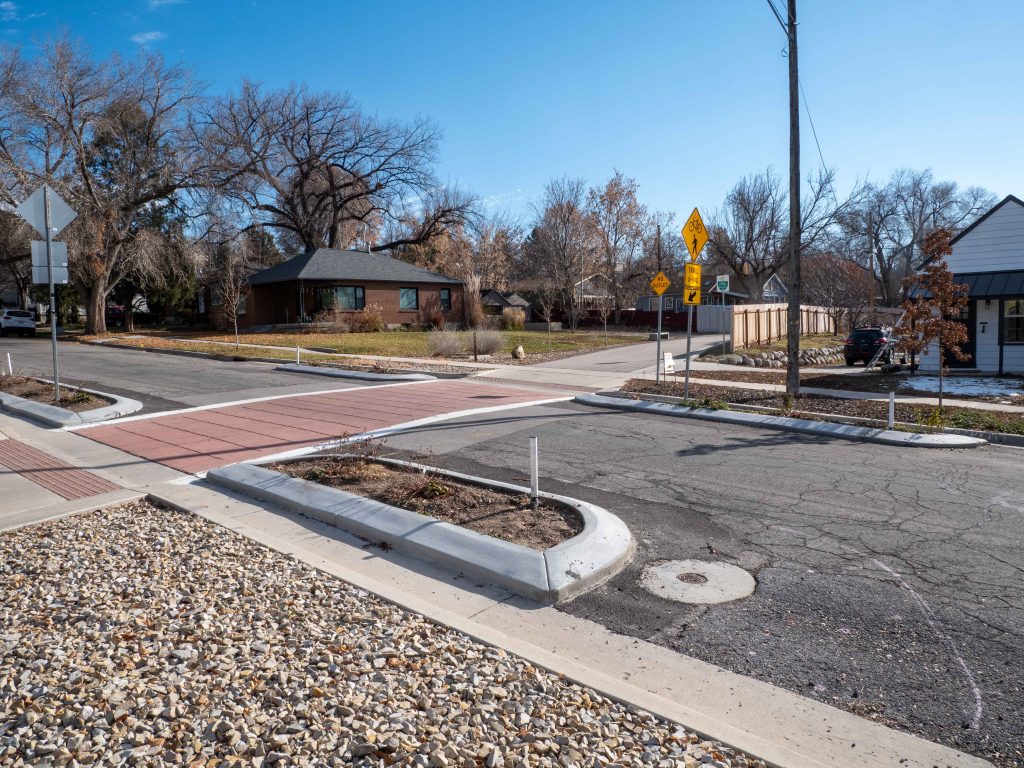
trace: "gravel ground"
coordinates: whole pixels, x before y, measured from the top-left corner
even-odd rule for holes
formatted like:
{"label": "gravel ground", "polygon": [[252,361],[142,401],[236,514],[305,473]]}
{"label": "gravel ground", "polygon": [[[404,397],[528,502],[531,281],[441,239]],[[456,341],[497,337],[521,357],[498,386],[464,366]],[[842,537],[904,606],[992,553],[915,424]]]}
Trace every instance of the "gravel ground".
{"label": "gravel ground", "polygon": [[[0,376],[0,391],[32,401],[48,404],[54,404],[54,390],[53,385],[29,377],[19,376]],[[62,386],[60,407],[76,412],[84,411],[102,407],[114,403],[109,399],[70,388],[66,386]]]}
{"label": "gravel ground", "polygon": [[734,766],[763,765],[641,711],[622,706],[496,649],[481,644],[203,520],[142,502],[0,534],[0,766],[124,765],[258,766],[317,765],[513,766],[578,765]]}

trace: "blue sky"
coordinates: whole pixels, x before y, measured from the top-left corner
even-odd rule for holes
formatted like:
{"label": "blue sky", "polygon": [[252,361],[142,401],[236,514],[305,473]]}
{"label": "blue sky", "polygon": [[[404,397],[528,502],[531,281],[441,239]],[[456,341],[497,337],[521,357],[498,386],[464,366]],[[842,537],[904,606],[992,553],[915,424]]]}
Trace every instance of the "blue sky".
{"label": "blue sky", "polygon": [[[189,64],[212,92],[229,90],[244,76],[272,85],[304,80],[314,88],[349,91],[366,110],[397,119],[428,114],[445,130],[438,174],[475,192],[491,206],[525,214],[547,180],[560,175],[582,176],[592,183],[607,179],[616,167],[639,181],[641,199],[653,209],[673,210],[682,221],[695,204],[710,213],[740,176],[772,166],[785,175],[788,159],[787,76],[783,34],[764,0],[678,0],[518,2],[237,0],[0,0],[0,35],[31,50],[37,41],[63,26],[102,57],[116,50],[130,56],[142,46]],[[1024,86],[1024,2],[986,0],[969,5],[943,0],[858,1],[800,0],[800,59],[802,79],[826,163],[838,169],[840,192],[862,178],[882,179],[898,167],[932,168],[938,178],[986,187],[998,195],[1024,195]],[[802,142],[805,172],[820,163],[805,115]]]}

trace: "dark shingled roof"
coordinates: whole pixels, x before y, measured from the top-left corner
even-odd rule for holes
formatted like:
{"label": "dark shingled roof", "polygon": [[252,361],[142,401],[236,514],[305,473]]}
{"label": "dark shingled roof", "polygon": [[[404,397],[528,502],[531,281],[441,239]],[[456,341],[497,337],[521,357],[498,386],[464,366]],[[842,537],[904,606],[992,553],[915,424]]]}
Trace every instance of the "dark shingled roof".
{"label": "dark shingled roof", "polygon": [[312,253],[305,253],[256,273],[249,278],[250,284],[256,285],[308,280],[359,282],[438,283],[457,285],[460,281],[413,265],[381,253],[322,248]]}
{"label": "dark shingled roof", "polygon": [[[973,273],[954,273],[953,280],[955,284],[965,284],[969,287],[968,299],[977,299],[1015,298],[1024,296],[1024,269],[1014,271]],[[928,296],[928,292],[920,293],[920,284],[916,283],[907,294],[913,297],[920,295]]]}

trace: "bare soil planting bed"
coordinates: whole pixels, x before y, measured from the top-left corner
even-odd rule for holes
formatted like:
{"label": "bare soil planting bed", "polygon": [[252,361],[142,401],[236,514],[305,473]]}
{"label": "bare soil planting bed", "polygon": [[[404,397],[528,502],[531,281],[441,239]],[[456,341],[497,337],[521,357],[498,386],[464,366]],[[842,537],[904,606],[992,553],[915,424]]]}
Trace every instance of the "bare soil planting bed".
{"label": "bare soil planting bed", "polygon": [[29,400],[50,405],[55,405],[74,412],[80,412],[94,409],[113,404],[112,400],[79,390],[63,386],[61,390],[61,399],[59,403],[54,402],[54,388],[52,384],[41,382],[29,377],[13,376],[0,376],[0,391]]}
{"label": "bare soil planting bed", "polygon": [[535,667],[523,659],[435,623],[201,518],[141,502],[0,533],[0,764],[7,766],[129,765],[276,768],[287,766],[483,766],[501,768],[577,765],[701,765],[707,755],[719,766],[742,768],[765,765],[678,726]]}
{"label": "bare soil planting bed", "polygon": [[[691,380],[690,389],[691,400],[704,402],[715,407],[737,406],[740,411],[744,405],[773,408],[789,416],[814,419],[814,413],[873,419],[884,423],[888,416],[888,403],[884,401],[860,400],[809,394],[803,394],[794,400],[791,408],[786,408],[785,393],[776,391],[731,388],[726,386],[696,383]],[[1019,414],[945,406],[940,418],[933,407],[896,402],[895,421],[927,427],[946,427],[1024,435],[1024,418]],[[656,383],[652,380],[632,379],[622,386],[622,391],[640,394],[653,394],[682,397],[682,386],[670,382]]]}
{"label": "bare soil planting bed", "polygon": [[295,477],[333,487],[537,550],[544,550],[575,536],[582,530],[582,522],[574,511],[542,499],[536,510],[532,509],[529,496],[513,494],[460,481],[441,475],[386,465],[362,458],[319,457],[295,462],[271,464],[267,468]]}

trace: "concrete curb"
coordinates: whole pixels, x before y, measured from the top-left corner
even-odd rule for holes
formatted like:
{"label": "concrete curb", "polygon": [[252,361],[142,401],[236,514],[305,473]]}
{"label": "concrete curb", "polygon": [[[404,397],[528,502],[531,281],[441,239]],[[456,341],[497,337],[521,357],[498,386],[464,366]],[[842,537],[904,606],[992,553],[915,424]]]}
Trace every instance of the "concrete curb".
{"label": "concrete curb", "polygon": [[[584,526],[582,533],[543,552],[501,540],[347,492],[289,476],[252,464],[238,464],[208,471],[206,480],[304,515],[373,541],[382,541],[411,554],[482,579],[539,602],[550,604],[559,603],[593,588],[622,569],[633,554],[633,538],[625,524],[607,510],[577,499],[541,492],[542,497],[570,507],[580,513]],[[523,494],[530,493],[527,488],[392,459],[378,459],[383,463],[429,471],[475,484]]]}
{"label": "concrete curb", "polygon": [[0,392],[0,408],[15,414],[27,417],[51,427],[59,428],[100,422],[134,413],[142,409],[144,405],[137,400],[94,390],[62,385],[69,389],[74,389],[114,400],[113,404],[80,412],[76,412],[63,408],[30,400]]}
{"label": "concrete curb", "polygon": [[900,447],[931,448],[951,449],[956,448],[973,448],[988,444],[984,439],[952,434],[922,434],[844,424],[818,422],[810,420],[745,412],[683,407],[673,404],[595,395],[584,395],[575,396],[574,401],[585,405],[677,417],[686,417],[745,426],[767,428],[826,437],[869,442]]}
{"label": "concrete curb", "polygon": [[393,374],[368,372],[298,364],[292,363],[291,364],[277,365],[274,370],[332,377],[370,381],[420,381],[437,380],[435,376],[423,373],[403,373]]}

